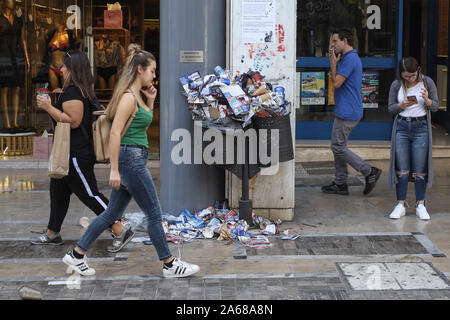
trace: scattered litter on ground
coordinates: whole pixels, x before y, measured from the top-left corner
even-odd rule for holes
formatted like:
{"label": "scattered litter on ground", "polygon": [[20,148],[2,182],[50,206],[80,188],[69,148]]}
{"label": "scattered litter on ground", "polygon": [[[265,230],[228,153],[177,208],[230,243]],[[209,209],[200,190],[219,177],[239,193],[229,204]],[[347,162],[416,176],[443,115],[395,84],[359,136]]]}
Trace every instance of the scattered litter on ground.
{"label": "scattered litter on ground", "polygon": [[273,246],[270,242],[270,241],[266,236],[262,235],[258,235],[253,238],[243,237],[239,237],[239,241],[245,246],[257,249],[258,250],[262,249],[266,249]]}
{"label": "scattered litter on ground", "polygon": [[80,226],[82,226],[84,228],[88,228],[90,224],[90,221],[88,217],[81,217],[79,221]]}
{"label": "scattered litter on ground", "polygon": [[42,300],[42,295],[40,291],[27,286],[21,286],[18,291],[18,293],[21,299],[24,300]]}
{"label": "scattered litter on ground", "polygon": [[132,239],[131,242],[136,243],[144,242],[147,241],[151,241],[149,237],[136,237]]}
{"label": "scattered litter on ground", "polygon": [[280,239],[285,240],[293,240],[291,241],[295,240],[301,236],[300,234],[294,234],[292,235],[282,236],[282,238]]}
{"label": "scattered litter on ground", "polygon": [[[176,244],[189,243],[203,239],[213,239],[216,237],[218,241],[227,241],[227,243],[235,241],[240,241],[243,245],[258,249],[265,249],[272,246],[268,237],[281,235],[279,230],[282,220],[270,221],[254,214],[252,216],[253,225],[257,228],[253,228],[245,221],[239,219],[238,211],[228,208],[216,208],[212,206],[192,213],[186,209],[181,211],[177,216],[166,214],[162,214],[162,224],[168,241]],[[148,219],[143,212],[136,212],[134,213],[127,213],[122,220],[125,223],[129,223],[135,232],[147,232]],[[283,232],[282,240],[296,240],[301,235],[297,234],[289,236],[288,230]],[[139,237],[133,239],[132,242],[149,242],[145,244],[151,244],[150,237]]]}

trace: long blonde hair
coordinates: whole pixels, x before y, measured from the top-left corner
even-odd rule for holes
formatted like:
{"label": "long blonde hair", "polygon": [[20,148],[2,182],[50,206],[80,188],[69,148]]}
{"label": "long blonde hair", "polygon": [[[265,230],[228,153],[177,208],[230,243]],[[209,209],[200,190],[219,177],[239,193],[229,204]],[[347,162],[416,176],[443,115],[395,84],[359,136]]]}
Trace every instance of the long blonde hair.
{"label": "long blonde hair", "polygon": [[138,72],[138,67],[141,66],[144,70],[149,67],[152,61],[156,61],[154,55],[146,51],[142,50],[140,46],[136,44],[130,44],[128,47],[128,55],[126,63],[123,69],[120,77],[116,85],[114,90],[113,95],[109,104],[106,111],[107,117],[112,121],[117,111],[118,105],[123,95],[130,87],[136,79]]}

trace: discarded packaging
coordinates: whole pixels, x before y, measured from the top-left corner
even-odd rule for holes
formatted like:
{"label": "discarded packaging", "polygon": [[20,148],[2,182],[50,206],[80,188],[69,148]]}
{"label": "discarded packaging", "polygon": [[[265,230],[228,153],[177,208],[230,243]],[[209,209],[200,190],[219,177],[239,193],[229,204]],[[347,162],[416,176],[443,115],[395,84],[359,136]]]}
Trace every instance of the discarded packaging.
{"label": "discarded packaging", "polygon": [[42,300],[42,295],[40,291],[26,286],[23,286],[19,288],[18,293],[21,299],[24,300]]}
{"label": "discarded packaging", "polygon": [[263,232],[264,234],[271,235],[275,235],[277,233],[276,226],[275,224],[271,224],[267,226],[266,227]]}
{"label": "discarded packaging", "polygon": [[218,65],[214,70],[215,74],[208,74],[202,78],[201,74],[197,71],[178,78],[184,90],[184,94],[187,98],[188,108],[191,112],[194,118],[200,117],[206,120],[218,121],[217,124],[220,125],[222,120],[228,118],[232,121],[238,121],[243,128],[250,126],[252,117],[271,117],[284,116],[291,113],[291,106],[290,102],[286,100],[284,87],[278,86],[273,90],[272,84],[268,83],[265,78],[261,73],[250,70],[246,73],[242,74],[238,71],[233,75],[230,70],[226,70]]}
{"label": "discarded packaging", "polygon": [[272,245],[269,240],[266,236],[265,236],[260,235],[253,238],[245,237],[239,237],[240,242],[245,246],[257,249],[265,249],[271,247]]}
{"label": "discarded packaging", "polygon": [[282,236],[282,238],[280,239],[285,240],[295,240],[301,236],[300,234],[295,234],[291,235],[290,236],[288,235]]}
{"label": "discarded packaging", "polygon": [[214,231],[210,228],[206,227],[208,228],[203,229],[203,236],[207,239],[212,239],[214,236]]}
{"label": "discarded packaging", "polygon": [[230,233],[227,229],[227,227],[225,223],[219,230],[218,232],[220,235],[218,239],[219,241],[228,240],[232,238]]}
{"label": "discarded packaging", "polygon": [[[245,239],[256,239],[254,243],[249,243],[261,249],[270,247],[270,243],[267,239],[267,237],[259,238],[264,234],[270,235],[279,234],[279,227],[281,220],[272,222],[255,215],[253,215],[253,223],[259,227],[259,230],[249,230],[249,226],[247,222],[243,220],[239,220],[239,215],[237,211],[228,208],[228,200],[216,201],[215,205],[202,210],[197,211],[193,214],[187,210],[181,211],[177,216],[166,214],[162,214],[162,225],[168,241],[176,244],[185,243],[189,243],[201,239],[212,239],[216,234],[219,241],[227,240],[229,241]],[[142,212],[128,213],[123,217],[124,223],[130,224],[135,232],[147,232],[148,217]],[[135,238],[132,242],[143,242],[146,244],[151,244],[150,239],[146,238]]]}
{"label": "discarded packaging", "polygon": [[203,220],[190,213],[189,211],[185,209],[181,212],[180,216],[183,217],[183,222],[191,225],[195,228],[197,229],[202,227],[204,222],[203,221]]}
{"label": "discarded packaging", "polygon": [[132,239],[131,242],[133,243],[137,243],[141,242],[150,241],[150,238],[148,237],[136,237]]}
{"label": "discarded packaging", "polygon": [[88,217],[81,217],[79,221],[79,224],[84,228],[88,228],[90,224],[90,221]]}

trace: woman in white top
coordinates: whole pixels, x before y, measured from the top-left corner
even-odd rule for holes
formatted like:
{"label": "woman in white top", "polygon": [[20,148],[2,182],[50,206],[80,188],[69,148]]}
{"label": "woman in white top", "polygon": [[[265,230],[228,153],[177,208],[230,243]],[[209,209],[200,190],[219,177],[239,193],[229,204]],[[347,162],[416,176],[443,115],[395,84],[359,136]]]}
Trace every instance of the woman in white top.
{"label": "woman in white top", "polygon": [[398,203],[390,215],[390,219],[398,219],[406,215],[405,205],[407,206],[406,198],[409,181],[414,181],[416,197],[416,214],[422,221],[431,219],[425,207],[426,188],[431,186],[433,182],[432,149],[431,112],[438,111],[439,103],[436,86],[432,79],[423,75],[419,64],[415,58],[410,57],[401,59],[399,66],[399,78],[392,83],[389,99],[389,111],[397,115],[394,122],[391,147],[391,159],[389,183],[393,188],[395,184]]}

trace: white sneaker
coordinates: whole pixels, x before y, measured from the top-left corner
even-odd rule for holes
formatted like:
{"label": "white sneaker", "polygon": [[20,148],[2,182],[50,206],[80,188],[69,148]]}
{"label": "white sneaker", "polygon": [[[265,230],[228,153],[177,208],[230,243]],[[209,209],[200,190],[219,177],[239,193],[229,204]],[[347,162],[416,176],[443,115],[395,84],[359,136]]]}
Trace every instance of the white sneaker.
{"label": "white sneaker", "polygon": [[178,278],[187,277],[196,273],[200,270],[199,266],[185,262],[184,262],[177,258],[175,258],[175,259],[171,268],[170,268],[165,265],[163,267],[163,276],[167,278]]}
{"label": "white sneaker", "polygon": [[89,267],[86,256],[82,259],[77,259],[73,254],[72,250],[68,251],[62,260],[68,267],[79,274],[83,276],[91,276],[95,275],[95,269]]}
{"label": "white sneaker", "polygon": [[390,219],[399,219],[404,216],[406,215],[406,210],[404,205],[400,203],[399,202],[390,215]]}
{"label": "white sneaker", "polygon": [[419,219],[427,221],[431,219],[427,211],[425,206],[422,204],[421,204],[416,207],[416,214],[419,218]]}

